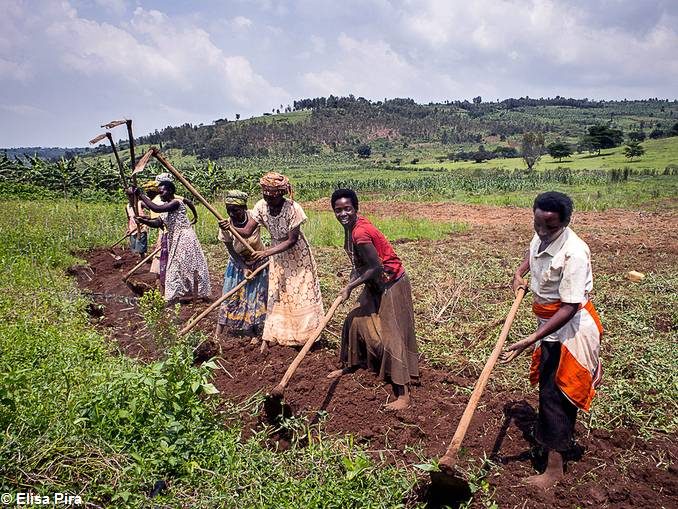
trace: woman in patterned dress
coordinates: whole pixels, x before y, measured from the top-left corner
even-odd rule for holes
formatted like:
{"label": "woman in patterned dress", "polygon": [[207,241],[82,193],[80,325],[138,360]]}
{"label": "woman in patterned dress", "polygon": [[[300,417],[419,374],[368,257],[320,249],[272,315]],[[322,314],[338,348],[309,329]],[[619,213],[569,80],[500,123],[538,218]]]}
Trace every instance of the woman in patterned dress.
{"label": "woman in patterned dress", "polygon": [[258,261],[270,258],[267,315],[262,338],[262,350],[269,344],[296,346],[302,345],[310,338],[324,316],[322,299],[315,260],[300,226],[308,219],[299,204],[284,196],[292,191],[289,180],[279,173],[271,172],[263,176],[260,181],[263,198],[253,207],[251,220],[237,232],[246,237],[251,235],[258,224],[266,227],[271,237],[271,246],[252,255],[253,260]]}
{"label": "woman in patterned dress", "polygon": [[[268,269],[264,269],[235,294],[221,304],[219,314],[216,334],[219,336],[225,328],[236,333],[253,336],[253,344],[259,343],[255,336],[260,334],[265,323],[268,292]],[[263,262],[255,263],[248,248],[232,236],[228,229],[228,220],[219,223],[220,228],[218,237],[225,245],[229,253],[230,257],[224,276],[223,294],[227,293],[240,283],[257,267]],[[231,190],[226,193],[225,200],[226,208],[231,224],[237,227],[245,227],[252,214],[247,210],[247,194],[237,190]],[[245,240],[254,251],[260,251],[265,249],[260,237],[260,228],[258,224],[253,233]]]}
{"label": "woman in patterned dress", "polygon": [[137,193],[146,206],[152,211],[160,213],[160,217],[155,219],[137,218],[140,222],[149,226],[158,228],[164,225],[166,232],[168,254],[165,278],[164,299],[170,304],[189,299],[193,296],[194,287],[197,283],[197,297],[208,299],[211,292],[207,263],[203,251],[186,213],[188,199],[179,200],[175,196],[176,189],[173,182],[163,181],[158,185],[159,193],[163,203],[159,205],[151,201],[139,188],[129,189],[131,193]]}

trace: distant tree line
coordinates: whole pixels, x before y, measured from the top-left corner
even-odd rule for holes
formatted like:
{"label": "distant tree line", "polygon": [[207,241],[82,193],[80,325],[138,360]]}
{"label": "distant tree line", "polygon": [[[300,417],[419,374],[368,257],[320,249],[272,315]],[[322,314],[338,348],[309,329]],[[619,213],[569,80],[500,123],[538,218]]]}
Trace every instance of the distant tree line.
{"label": "distant tree line", "polygon": [[[496,102],[483,102],[479,95],[471,101],[419,104],[409,97],[375,101],[351,95],[345,97],[331,96],[300,99],[284,110],[309,111],[308,117],[301,121],[292,121],[285,117],[268,116],[254,119],[230,121],[222,117],[210,125],[193,125],[189,123],[156,131],[139,139],[140,143],[162,145],[166,148],[177,148],[204,159],[217,159],[224,156],[245,157],[265,157],[270,155],[315,154],[326,150],[356,152],[356,147],[381,139],[404,144],[438,142],[444,145],[482,144],[488,136],[497,137],[501,140],[518,137],[527,132],[541,132],[551,139],[556,135],[574,136],[581,133],[586,127],[587,112],[573,113],[577,120],[570,122],[577,132],[569,132],[561,127],[562,121],[547,119],[537,112],[513,111],[513,109],[547,106],[593,109],[612,104],[608,101],[594,101],[561,97],[537,99],[527,97]],[[659,108],[649,101],[613,103],[648,115]],[[590,114],[597,121],[602,115],[613,117],[615,109]],[[577,143],[584,151],[594,146],[586,138]],[[470,158],[476,160],[476,156],[492,158],[493,150],[478,154],[476,150]],[[652,131],[650,137],[666,134]],[[497,157],[514,156],[508,153]]]}

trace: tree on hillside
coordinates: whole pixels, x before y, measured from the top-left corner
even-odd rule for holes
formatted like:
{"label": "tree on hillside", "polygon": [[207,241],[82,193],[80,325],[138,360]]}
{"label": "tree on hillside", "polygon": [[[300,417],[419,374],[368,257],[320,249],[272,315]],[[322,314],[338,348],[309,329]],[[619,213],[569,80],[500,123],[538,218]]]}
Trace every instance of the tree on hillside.
{"label": "tree on hillside", "polygon": [[639,141],[630,140],[623,149],[623,154],[624,152],[625,157],[631,160],[635,158],[640,158],[645,152],[644,146],[643,148]]}
{"label": "tree on hillside", "polygon": [[572,155],[572,149],[570,145],[562,141],[557,141],[546,146],[550,157],[557,158],[560,163],[564,157],[568,157]]}
{"label": "tree on hillside", "polygon": [[473,98],[473,103],[476,104],[480,104],[482,102],[482,98],[481,96],[477,96]]}
{"label": "tree on hillside", "polygon": [[629,140],[640,142],[644,141],[646,139],[646,135],[644,131],[640,130],[642,131],[629,132],[627,136],[628,136]]}
{"label": "tree on hillside", "polygon": [[521,155],[527,166],[528,170],[532,170],[537,161],[539,160],[544,150],[544,135],[541,133],[527,132],[523,134],[521,149]]}
{"label": "tree on hillside", "polygon": [[668,134],[670,136],[678,136],[678,122],[674,124]]}
{"label": "tree on hillside", "polygon": [[356,152],[360,158],[369,158],[371,154],[371,147],[366,144],[362,144],[357,147]]}
{"label": "tree on hillside", "polygon": [[589,127],[588,132],[588,138],[586,141],[589,147],[589,151],[594,151],[598,154],[600,154],[601,149],[613,148],[619,146],[623,141],[623,133],[620,129],[615,129],[603,124],[600,124]]}

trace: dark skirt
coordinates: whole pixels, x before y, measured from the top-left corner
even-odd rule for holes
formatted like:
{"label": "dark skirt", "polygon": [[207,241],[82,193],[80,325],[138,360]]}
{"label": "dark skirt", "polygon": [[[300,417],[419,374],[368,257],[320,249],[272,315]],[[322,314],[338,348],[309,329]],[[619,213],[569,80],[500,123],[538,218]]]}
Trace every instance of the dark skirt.
{"label": "dark skirt", "polygon": [[539,369],[539,410],[535,433],[535,440],[544,447],[560,452],[565,452],[571,449],[574,444],[574,429],[578,409],[564,394],[556,384],[555,376],[559,365],[561,352],[561,343],[541,341],[541,353]]}
{"label": "dark skirt", "polygon": [[341,362],[346,367],[363,367],[373,370],[381,379],[399,385],[407,385],[415,378],[419,377],[417,348],[414,327],[414,316],[410,283],[408,277],[405,273],[399,280],[388,286],[383,292],[369,285],[365,285],[358,299],[357,305],[348,315],[344,323],[342,333]]}
{"label": "dark skirt", "polygon": [[145,254],[147,250],[147,232],[140,233],[136,233],[129,236],[129,245],[131,250],[141,255]]}

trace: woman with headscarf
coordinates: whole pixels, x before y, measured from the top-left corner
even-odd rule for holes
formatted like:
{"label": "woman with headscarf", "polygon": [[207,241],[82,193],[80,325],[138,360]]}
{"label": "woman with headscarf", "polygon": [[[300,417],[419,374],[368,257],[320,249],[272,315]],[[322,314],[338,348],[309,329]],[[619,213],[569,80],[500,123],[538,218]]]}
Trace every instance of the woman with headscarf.
{"label": "woman with headscarf", "polygon": [[252,211],[252,216],[244,228],[237,230],[241,235],[250,236],[258,224],[266,227],[271,237],[271,246],[261,251],[255,252],[252,257],[256,262],[270,258],[267,315],[264,328],[262,350],[269,344],[277,343],[282,345],[295,346],[303,345],[313,334],[323,317],[324,313],[316,264],[308,243],[300,227],[307,219],[302,207],[291,199],[286,199],[284,195],[291,194],[291,186],[286,176],[271,171],[260,179],[263,199],[256,203]]}
{"label": "woman with headscarf", "polygon": [[[153,258],[151,265],[150,272],[156,274],[160,292],[164,295],[164,290],[166,270],[168,256],[167,239],[165,235],[165,227],[161,226],[158,230],[158,235],[155,247],[161,249]],[[148,182],[141,186],[155,205],[162,205],[163,201],[160,195],[158,186],[163,182],[173,182],[172,174],[164,172],[157,175],[154,180]],[[193,204],[190,200],[185,200],[185,203],[192,213],[193,217],[191,224],[197,223],[197,212]],[[160,217],[160,213],[150,210],[149,215],[152,220]],[[175,194],[173,198],[184,201],[183,197]]]}
{"label": "woman with headscarf", "polygon": [[[221,304],[218,320],[217,335],[221,334],[224,328],[246,335],[256,336],[261,333],[266,317],[266,309],[268,290],[268,270],[264,269],[235,294]],[[220,228],[218,238],[225,244],[230,256],[224,275],[223,295],[228,292],[240,283],[263,261],[258,263],[253,260],[250,250],[233,236],[228,229],[228,221],[224,221],[219,224]],[[251,213],[247,209],[247,203],[248,195],[242,191],[232,190],[226,192],[225,201],[226,209],[232,225],[236,227],[244,227],[251,218]],[[254,251],[261,251],[265,249],[260,236],[260,227],[257,225],[252,234],[244,239]]]}
{"label": "woman with headscarf", "polygon": [[188,200],[178,199],[175,195],[176,189],[174,183],[169,181],[163,181],[158,184],[159,194],[163,203],[159,205],[153,202],[144,194],[140,188],[132,188],[127,191],[131,196],[136,192],[145,205],[151,210],[160,214],[157,219],[135,218],[140,222],[152,227],[159,228],[164,226],[166,230],[165,234],[167,245],[167,260],[164,289],[164,298],[170,304],[189,299],[194,295],[194,289],[197,285],[197,297],[205,299],[209,298],[211,290],[207,263],[200,244],[186,213]]}

